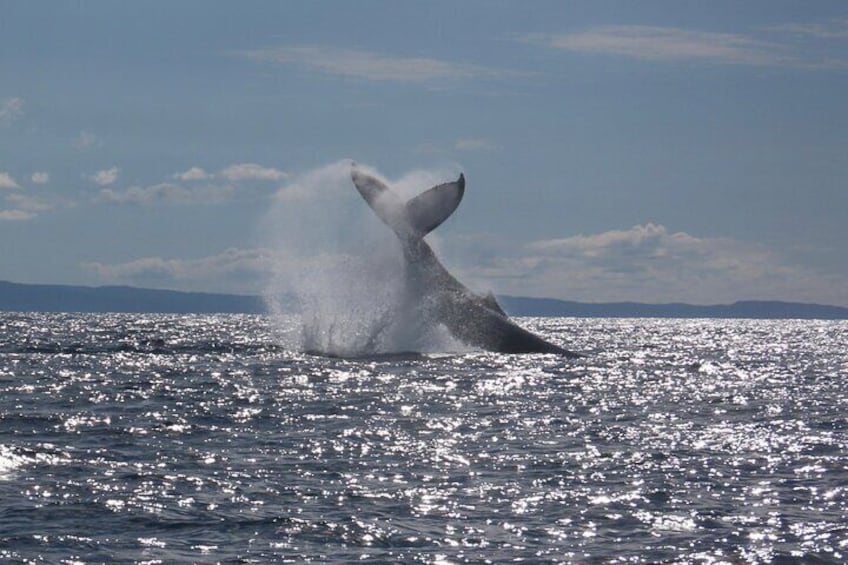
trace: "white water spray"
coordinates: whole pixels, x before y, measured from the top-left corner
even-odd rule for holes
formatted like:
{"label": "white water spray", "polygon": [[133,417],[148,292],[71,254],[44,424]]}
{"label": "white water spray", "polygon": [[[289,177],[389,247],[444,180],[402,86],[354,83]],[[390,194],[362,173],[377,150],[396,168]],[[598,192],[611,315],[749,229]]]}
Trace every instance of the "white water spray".
{"label": "white water spray", "polygon": [[[406,351],[455,350],[456,345],[445,329],[428,321],[426,306],[409,291],[400,244],[394,234],[378,220],[350,183],[351,161],[344,160],[307,172],[279,190],[263,224],[267,247],[274,252],[273,275],[265,295],[280,332],[280,338],[286,348],[344,356],[368,355]],[[404,199],[435,184],[439,176],[416,172],[391,185]]]}

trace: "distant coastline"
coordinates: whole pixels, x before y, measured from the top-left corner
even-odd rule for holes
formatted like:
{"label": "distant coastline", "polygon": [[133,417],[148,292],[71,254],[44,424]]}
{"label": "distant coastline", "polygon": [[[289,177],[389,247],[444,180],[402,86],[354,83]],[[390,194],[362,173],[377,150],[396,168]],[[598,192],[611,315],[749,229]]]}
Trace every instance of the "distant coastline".
{"label": "distant coastline", "polygon": [[[260,314],[268,311],[264,300],[257,296],[238,295],[151,289],[123,286],[106,286],[96,287],[61,285],[24,284],[0,281],[0,311],[50,312],[199,313],[235,313]],[[720,318],[779,319],[848,319],[848,308],[836,306],[775,301],[742,301],[719,305],[695,305],[682,303],[652,304],[629,302],[607,303],[587,303],[544,298],[521,297],[502,295],[497,299],[508,313],[515,316],[611,317],[630,318],[648,317],[659,318]]]}
{"label": "distant coastline", "polygon": [[22,284],[0,281],[0,311],[65,312],[185,313],[247,313],[256,314],[266,312],[264,301],[259,297],[251,296],[149,289],[126,286],[107,286],[95,287],[63,285]]}
{"label": "distant coastline", "polygon": [[827,305],[774,301],[738,301],[731,304],[707,305],[696,305],[681,303],[653,304],[630,302],[604,303],[583,303],[553,299],[507,296],[499,296],[498,299],[506,311],[513,315],[530,316],[605,317],[636,318],[738,318],[761,319],[848,319],[848,308]]}

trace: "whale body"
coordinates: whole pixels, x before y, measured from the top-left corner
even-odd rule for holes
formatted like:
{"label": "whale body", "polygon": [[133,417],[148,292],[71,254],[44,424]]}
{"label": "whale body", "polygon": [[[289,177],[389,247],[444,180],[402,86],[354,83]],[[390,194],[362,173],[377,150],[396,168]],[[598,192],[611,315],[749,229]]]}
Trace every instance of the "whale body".
{"label": "whale body", "polygon": [[567,350],[532,333],[513,322],[499,305],[492,293],[482,297],[469,290],[445,269],[423,237],[443,223],[457,208],[464,194],[466,180],[462,174],[456,181],[438,185],[405,202],[381,180],[360,170],[354,164],[351,174],[352,181],[360,194],[380,219],[394,231],[401,243],[404,259],[405,291],[419,301],[421,314],[434,322],[443,324],[456,339],[470,346],[501,353],[549,353],[578,358],[582,355]]}

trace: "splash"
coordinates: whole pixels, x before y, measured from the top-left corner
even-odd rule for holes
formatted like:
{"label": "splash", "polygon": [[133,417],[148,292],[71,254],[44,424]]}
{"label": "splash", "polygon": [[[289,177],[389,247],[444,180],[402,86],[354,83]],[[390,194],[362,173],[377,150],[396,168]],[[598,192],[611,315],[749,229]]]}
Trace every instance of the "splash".
{"label": "splash", "polygon": [[[273,273],[265,297],[276,323],[280,340],[286,348],[342,356],[370,355],[406,351],[444,351],[458,348],[444,327],[429,321],[426,304],[411,292],[408,284],[400,244],[394,234],[379,221],[352,186],[350,178],[351,162],[344,160],[310,171],[279,190],[263,224],[263,233],[273,254]],[[405,198],[436,183],[437,175],[414,171],[393,184]]]}

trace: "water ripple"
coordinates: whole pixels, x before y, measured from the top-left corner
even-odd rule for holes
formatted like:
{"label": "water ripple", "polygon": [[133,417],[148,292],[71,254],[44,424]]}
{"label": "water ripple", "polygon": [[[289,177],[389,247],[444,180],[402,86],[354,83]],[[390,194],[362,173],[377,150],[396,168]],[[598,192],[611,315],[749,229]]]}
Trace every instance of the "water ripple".
{"label": "water ripple", "polygon": [[276,344],[277,330],[267,318],[247,316],[2,314],[0,326],[0,559],[12,561],[149,562],[247,561],[498,562],[520,559],[545,562],[674,563],[844,561],[848,544],[848,420],[845,415],[848,323],[811,321],[526,319],[532,329],[591,356],[569,362],[550,355],[509,356],[483,353],[334,360],[287,351]]}

